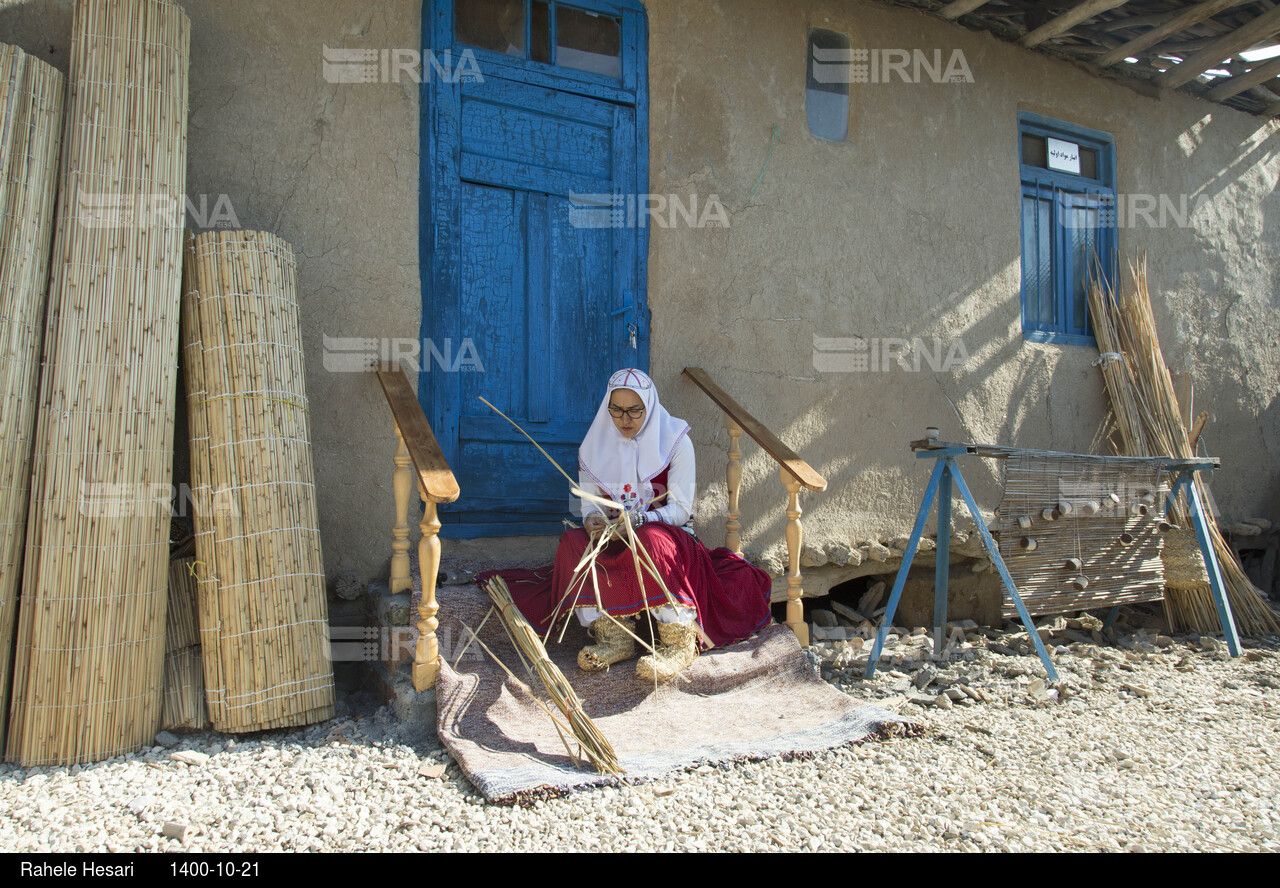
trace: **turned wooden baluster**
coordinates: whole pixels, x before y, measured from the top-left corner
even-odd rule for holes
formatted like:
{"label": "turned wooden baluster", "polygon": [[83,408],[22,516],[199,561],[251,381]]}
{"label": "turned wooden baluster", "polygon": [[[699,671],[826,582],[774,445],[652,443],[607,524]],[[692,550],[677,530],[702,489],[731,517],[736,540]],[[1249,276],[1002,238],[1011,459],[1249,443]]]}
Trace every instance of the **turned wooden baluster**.
{"label": "turned wooden baluster", "polygon": [[727,471],[728,513],[725,536],[725,547],[741,556],[740,528],[741,530],[739,499],[742,471],[740,461],[742,456],[738,441],[744,431],[735,421],[726,414],[723,423],[730,437]]}
{"label": "turned wooden baluster", "polygon": [[392,556],[390,570],[390,593],[395,594],[410,591],[412,586],[409,555],[410,544],[409,540],[410,530],[408,519],[409,500],[413,487],[412,461],[401,430],[398,423],[395,428],[399,446],[394,458],[393,487],[395,503],[395,524],[393,528]]}
{"label": "turned wooden baluster", "polygon": [[441,546],[438,536],[441,524],[437,516],[437,504],[428,499],[426,489],[419,487],[424,504],[424,513],[420,527],[422,534],[418,549],[420,574],[422,579],[422,595],[418,606],[419,616],[417,627],[419,633],[413,668],[413,683],[417,692],[433,688],[439,668],[439,651],[436,633],[439,624],[436,615],[439,609],[436,599],[436,586],[441,558]]}
{"label": "turned wooden baluster", "polygon": [[800,569],[800,561],[802,541],[801,509],[799,503],[799,494],[802,484],[785,467],[780,470],[780,478],[788,494],[788,505],[786,511],[788,519],[785,532],[789,562],[786,617],[786,623],[795,633],[802,647],[809,647],[808,627],[804,620],[802,598],[802,575]]}

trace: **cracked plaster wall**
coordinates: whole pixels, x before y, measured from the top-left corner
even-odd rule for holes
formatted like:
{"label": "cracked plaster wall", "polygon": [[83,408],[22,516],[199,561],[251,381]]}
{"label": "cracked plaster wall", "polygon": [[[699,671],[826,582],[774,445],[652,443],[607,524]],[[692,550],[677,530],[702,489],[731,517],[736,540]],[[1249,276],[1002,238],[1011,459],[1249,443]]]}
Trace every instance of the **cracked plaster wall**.
{"label": "cracked plaster wall", "polygon": [[[666,405],[692,423],[699,452],[699,530],[709,543],[722,536],[726,437],[716,408],[679,374],[685,365],[700,365],[828,478],[828,492],[803,495],[806,542],[819,545],[891,537],[908,531],[929,471],[906,447],[928,425],[940,426],[944,438],[1087,451],[1104,417],[1105,404],[1093,348],[1026,343],[1020,338],[1017,110],[1027,110],[1114,134],[1121,193],[1208,195],[1211,206],[1189,226],[1122,230],[1121,253],[1147,252],[1160,332],[1171,367],[1196,378],[1196,405],[1214,414],[1204,440],[1225,462],[1213,488],[1224,512],[1277,518],[1275,458],[1280,454],[1280,353],[1276,333],[1280,151],[1276,124],[1175,93],[1153,99],[1048,58],[918,13],[852,0],[651,0],[649,8],[651,192],[681,196],[717,194],[731,215],[729,228],[652,228],[649,255],[652,367]],[[414,83],[330,84],[321,76],[322,47],[417,47],[422,5],[414,0],[359,4],[298,0],[183,2],[193,22],[189,194],[227,195],[242,227],[273,230],[296,248],[326,570],[384,576],[389,555],[391,426],[374,379],[324,371],[323,336],[416,337],[421,315],[418,238],[419,99]],[[804,103],[806,36],[810,26],[846,32],[854,47],[963,50],[974,84],[865,84],[853,86],[849,139],[833,145],[807,134]],[[813,335],[960,339],[970,360],[959,369],[831,374],[813,369]],[[0,38],[67,69],[71,0],[30,0],[0,8]],[[776,466],[744,437],[743,538],[749,549],[780,548],[785,519]],[[981,504],[990,509],[1000,497],[993,465],[976,461],[963,466]],[[779,137],[762,177],[774,125]]]}

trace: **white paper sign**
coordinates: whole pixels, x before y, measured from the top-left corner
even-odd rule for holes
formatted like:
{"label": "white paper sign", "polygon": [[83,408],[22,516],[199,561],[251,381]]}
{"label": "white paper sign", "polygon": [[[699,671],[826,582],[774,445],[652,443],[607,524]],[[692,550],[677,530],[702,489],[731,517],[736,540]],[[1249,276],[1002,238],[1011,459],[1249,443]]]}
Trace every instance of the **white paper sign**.
{"label": "white paper sign", "polygon": [[1080,150],[1078,144],[1049,137],[1047,141],[1047,156],[1049,169],[1080,175]]}

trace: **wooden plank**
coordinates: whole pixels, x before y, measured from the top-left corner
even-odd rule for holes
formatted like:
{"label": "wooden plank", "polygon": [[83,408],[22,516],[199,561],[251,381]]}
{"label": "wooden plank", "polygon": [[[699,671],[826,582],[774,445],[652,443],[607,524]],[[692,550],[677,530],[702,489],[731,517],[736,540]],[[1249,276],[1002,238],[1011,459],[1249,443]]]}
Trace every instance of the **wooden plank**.
{"label": "wooden plank", "polygon": [[1189,444],[1193,452],[1199,441],[1199,439],[1209,418],[1209,412],[1205,411],[1200,414],[1191,426],[1188,436]]}
{"label": "wooden plank", "polygon": [[683,373],[700,388],[781,466],[809,490],[822,491],[828,486],[826,480],[721,388],[700,368],[686,367]]}
{"label": "wooden plank", "polygon": [[954,20],[973,11],[979,7],[985,4],[986,0],[955,0],[938,11],[938,15],[947,20]]}
{"label": "wooden plank", "polygon": [[1228,8],[1241,4],[1244,0],[1207,0],[1189,8],[1176,16],[1096,59],[1093,64],[1106,68],[1153,46],[1165,39]]}
{"label": "wooden plank", "polygon": [[394,364],[380,364],[377,373],[395,421],[400,430],[417,472],[420,485],[431,502],[444,503],[456,501],[460,494],[459,488],[420,405],[402,369]]}
{"label": "wooden plank", "polygon": [[1257,66],[1245,73],[1226,79],[1207,93],[1205,97],[1213,101],[1222,101],[1248,89],[1266,82],[1280,76],[1280,58],[1275,58]]}
{"label": "wooden plank", "polygon": [[1251,20],[1246,24],[1212,42],[1209,46],[1157,77],[1154,82],[1163,88],[1175,89],[1189,82],[1209,68],[1221,63],[1238,52],[1280,31],[1280,5]]}
{"label": "wooden plank", "polygon": [[1053,18],[1044,24],[1023,36],[1018,42],[1025,47],[1034,48],[1047,40],[1068,32],[1074,27],[1102,12],[1124,6],[1130,0],[1084,0],[1065,12]]}

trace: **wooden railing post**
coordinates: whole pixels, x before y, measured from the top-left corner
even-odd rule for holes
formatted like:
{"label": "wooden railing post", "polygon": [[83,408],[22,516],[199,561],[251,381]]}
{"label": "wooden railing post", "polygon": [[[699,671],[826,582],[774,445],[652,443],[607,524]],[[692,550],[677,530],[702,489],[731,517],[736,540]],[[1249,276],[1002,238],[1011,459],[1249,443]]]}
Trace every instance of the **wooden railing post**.
{"label": "wooden railing post", "polygon": [[438,535],[441,525],[437,515],[437,504],[428,498],[426,490],[422,488],[421,493],[424,504],[424,513],[420,527],[422,534],[418,549],[419,567],[422,583],[422,593],[418,608],[419,616],[417,627],[419,634],[413,668],[413,682],[416,691],[423,691],[434,686],[439,667],[439,651],[436,633],[439,624],[437,618],[436,586],[441,558],[441,545]]}
{"label": "wooden railing post", "polygon": [[439,659],[436,585],[441,559],[441,545],[438,536],[441,525],[437,513],[437,504],[455,502],[461,493],[419,402],[402,369],[393,364],[378,365],[377,374],[393,416],[399,442],[393,485],[396,502],[396,525],[393,531],[393,551],[390,586],[393,593],[411,588],[408,567],[408,506],[415,476],[424,507],[418,551],[422,590],[419,606],[418,635],[412,673],[414,688],[420,692],[432,688],[439,671]]}
{"label": "wooden railing post", "polygon": [[392,531],[393,535],[389,586],[392,595],[411,590],[412,582],[410,575],[409,542],[410,526],[408,520],[409,499],[413,488],[413,472],[411,468],[412,461],[400,427],[397,423],[395,429],[399,447],[394,458],[393,486],[395,505],[395,524]]}
{"label": "wooden railing post", "polygon": [[800,566],[803,533],[800,519],[802,512],[799,503],[799,492],[803,484],[784,467],[780,471],[780,478],[788,494],[787,516],[788,520],[785,533],[788,555],[787,594],[786,623],[795,633],[802,647],[809,647],[808,627],[804,620],[802,597],[802,577]]}
{"label": "wooden railing post", "polygon": [[739,438],[744,433],[754,440],[780,467],[781,480],[788,493],[786,537],[789,563],[786,622],[793,630],[800,644],[806,648],[809,643],[808,628],[804,621],[800,559],[802,543],[801,511],[798,498],[801,487],[820,492],[827,488],[826,480],[717,384],[701,368],[685,367],[683,374],[697,385],[724,413],[724,426],[731,436],[727,471],[728,513],[726,524],[725,546],[741,555],[741,529],[739,501],[742,475]]}
{"label": "wooden railing post", "polygon": [[726,476],[727,480],[728,508],[725,537],[725,547],[737,554],[742,555],[740,535],[741,526],[739,500],[742,471],[740,461],[742,456],[739,443],[743,430],[729,415],[725,413],[723,422],[730,438]]}

